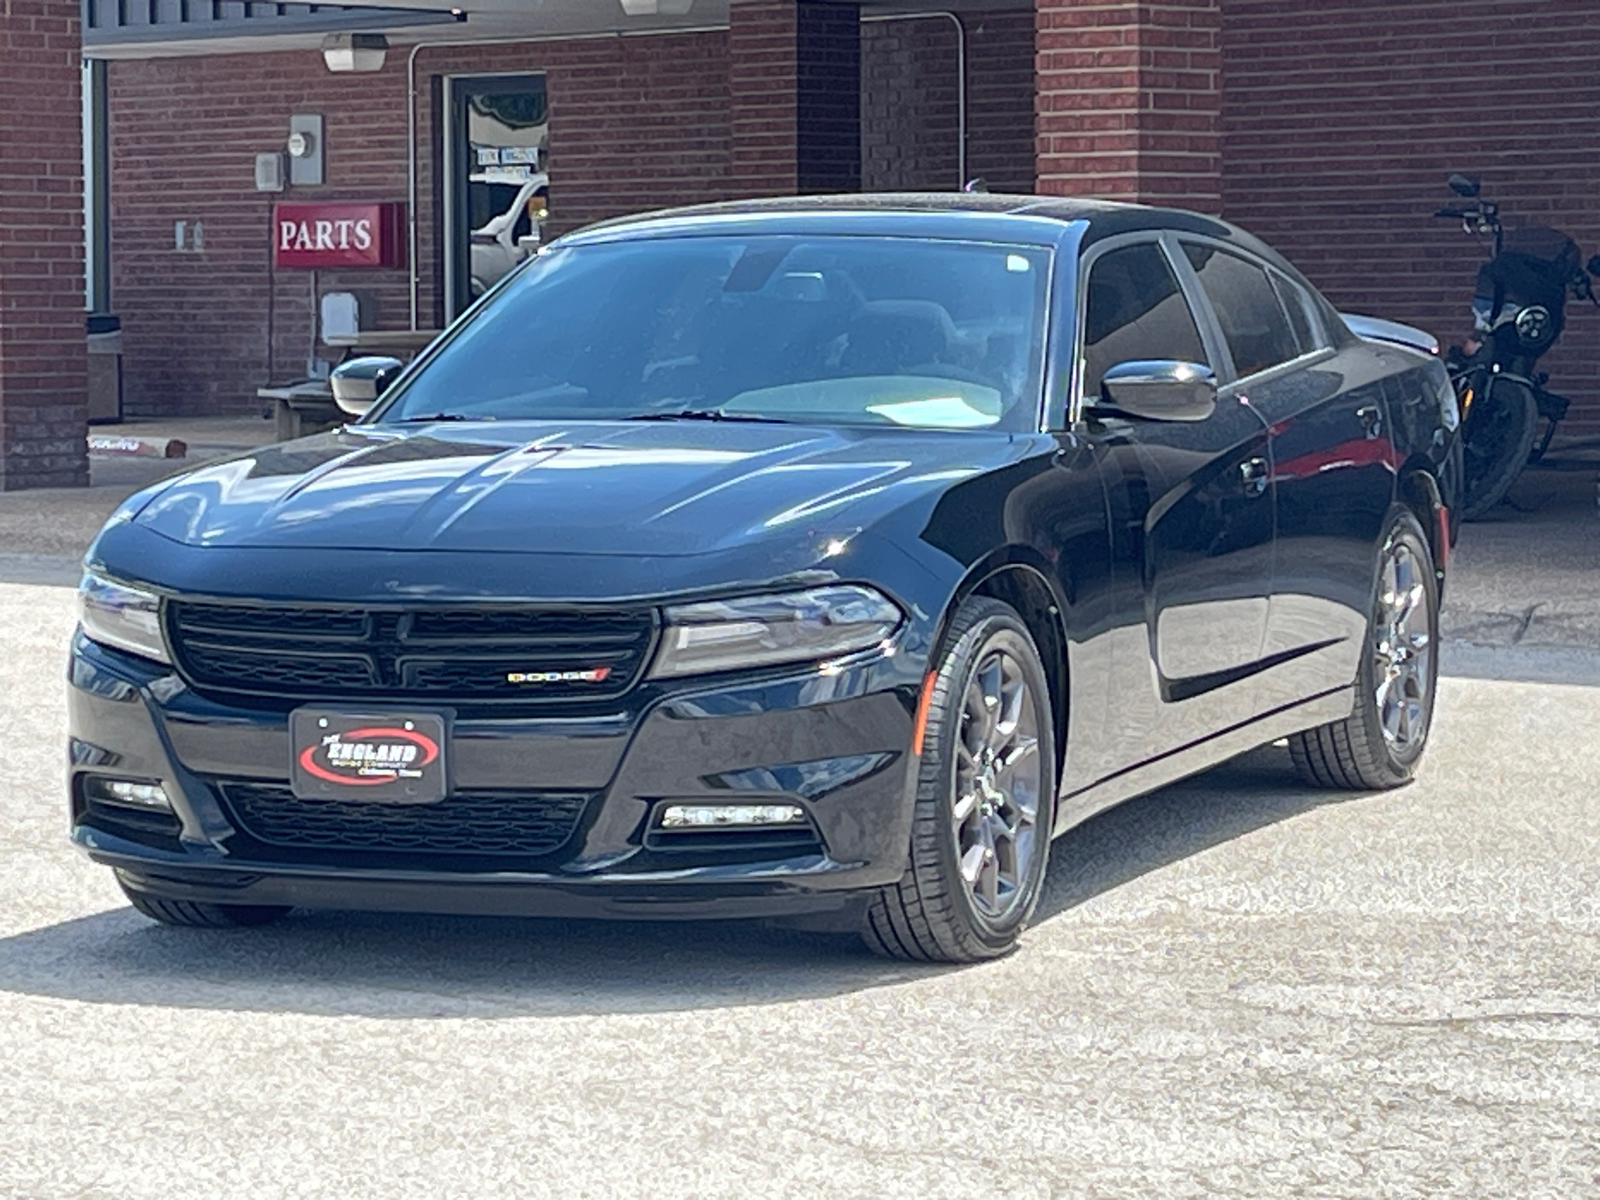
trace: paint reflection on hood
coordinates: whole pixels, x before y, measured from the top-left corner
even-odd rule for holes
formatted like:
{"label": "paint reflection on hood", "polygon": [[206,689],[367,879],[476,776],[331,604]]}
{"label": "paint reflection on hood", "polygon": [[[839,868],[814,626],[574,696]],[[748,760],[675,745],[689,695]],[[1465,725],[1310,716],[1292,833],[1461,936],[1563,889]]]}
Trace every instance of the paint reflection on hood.
{"label": "paint reflection on hood", "polygon": [[932,488],[1015,459],[1020,449],[1006,434],[700,423],[580,424],[543,422],[421,426],[413,430],[357,427],[260,450],[206,466],[178,478],[133,517],[135,524],[191,546],[470,551],[671,556],[711,552],[749,541],[838,524],[865,504],[885,510]]}

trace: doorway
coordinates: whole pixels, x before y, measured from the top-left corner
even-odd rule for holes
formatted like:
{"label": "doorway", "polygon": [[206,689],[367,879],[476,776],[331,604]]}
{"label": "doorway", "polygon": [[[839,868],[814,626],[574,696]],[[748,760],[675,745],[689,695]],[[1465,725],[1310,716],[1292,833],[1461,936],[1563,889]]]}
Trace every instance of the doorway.
{"label": "doorway", "polygon": [[451,76],[445,82],[448,119],[444,141],[444,296],[446,321],[454,319],[537,248],[542,238],[548,198],[548,106],[545,74]]}

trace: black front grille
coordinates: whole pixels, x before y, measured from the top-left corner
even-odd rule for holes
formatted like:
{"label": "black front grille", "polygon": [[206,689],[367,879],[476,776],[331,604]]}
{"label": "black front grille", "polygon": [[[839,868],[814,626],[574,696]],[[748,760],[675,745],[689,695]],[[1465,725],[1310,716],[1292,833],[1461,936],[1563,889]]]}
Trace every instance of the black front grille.
{"label": "black front grille", "polygon": [[465,790],[434,804],[416,805],[297,799],[286,784],[235,781],[218,783],[218,789],[237,826],[252,839],[266,846],[300,851],[541,857],[559,849],[574,835],[589,801],[588,795]]}
{"label": "black front grille", "polygon": [[628,690],[644,670],[656,624],[652,610],[432,609],[409,610],[219,604],[174,600],[166,604],[166,627],[178,668],[198,691],[289,700],[364,698],[468,703],[482,701],[531,703],[612,698]]}

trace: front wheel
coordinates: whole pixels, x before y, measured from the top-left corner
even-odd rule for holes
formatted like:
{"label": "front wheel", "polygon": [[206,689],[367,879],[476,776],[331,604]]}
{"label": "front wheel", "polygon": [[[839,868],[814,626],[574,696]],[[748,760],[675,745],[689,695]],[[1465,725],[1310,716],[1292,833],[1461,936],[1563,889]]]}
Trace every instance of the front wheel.
{"label": "front wheel", "polygon": [[1462,519],[1478,520],[1501,502],[1529,461],[1539,425],[1538,406],[1532,389],[1508,378],[1491,377],[1487,394],[1477,399],[1461,432],[1463,454]]}
{"label": "front wheel", "polygon": [[870,903],[862,936],[876,953],[895,958],[960,963],[992,959],[1011,951],[1039,899],[1051,838],[1056,780],[1055,726],[1046,674],[1033,638],[1015,610],[994,599],[976,598],[962,604],[952,621],[929,698],[908,865],[900,881],[881,890]]}
{"label": "front wheel", "polygon": [[275,922],[288,914],[290,908],[286,906],[222,904],[167,899],[154,896],[130,886],[119,878],[119,884],[133,908],[145,916],[166,925],[199,928],[225,928],[258,926]]}
{"label": "front wheel", "polygon": [[1291,757],[1302,779],[1317,786],[1346,789],[1375,790],[1397,787],[1411,779],[1422,756],[1431,726],[1437,678],[1438,591],[1433,562],[1423,530],[1415,517],[1406,512],[1395,517],[1381,549],[1367,640],[1357,677],[1355,706],[1350,717],[1290,737]]}

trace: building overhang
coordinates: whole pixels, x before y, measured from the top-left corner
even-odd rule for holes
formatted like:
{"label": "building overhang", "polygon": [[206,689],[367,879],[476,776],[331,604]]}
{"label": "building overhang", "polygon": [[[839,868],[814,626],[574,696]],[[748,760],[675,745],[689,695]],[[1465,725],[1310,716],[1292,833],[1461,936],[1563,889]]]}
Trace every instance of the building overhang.
{"label": "building overhang", "polygon": [[[82,0],[84,55],[94,58],[121,59],[264,52],[291,49],[316,49],[327,34],[344,31],[382,33],[394,44],[576,37],[680,29],[719,28],[728,25],[730,0],[693,0],[687,12],[629,15],[618,0],[464,0],[456,6],[440,0],[387,0],[382,4],[261,3],[254,0]],[[1029,0],[858,0],[863,15],[1031,8]]]}
{"label": "building overhang", "polygon": [[326,34],[351,31],[396,32],[430,26],[459,27],[467,15],[462,9],[405,4],[378,6],[341,4],[267,3],[237,0],[82,0],[82,39],[87,58],[152,57],[186,53],[205,54],[318,45]]}

